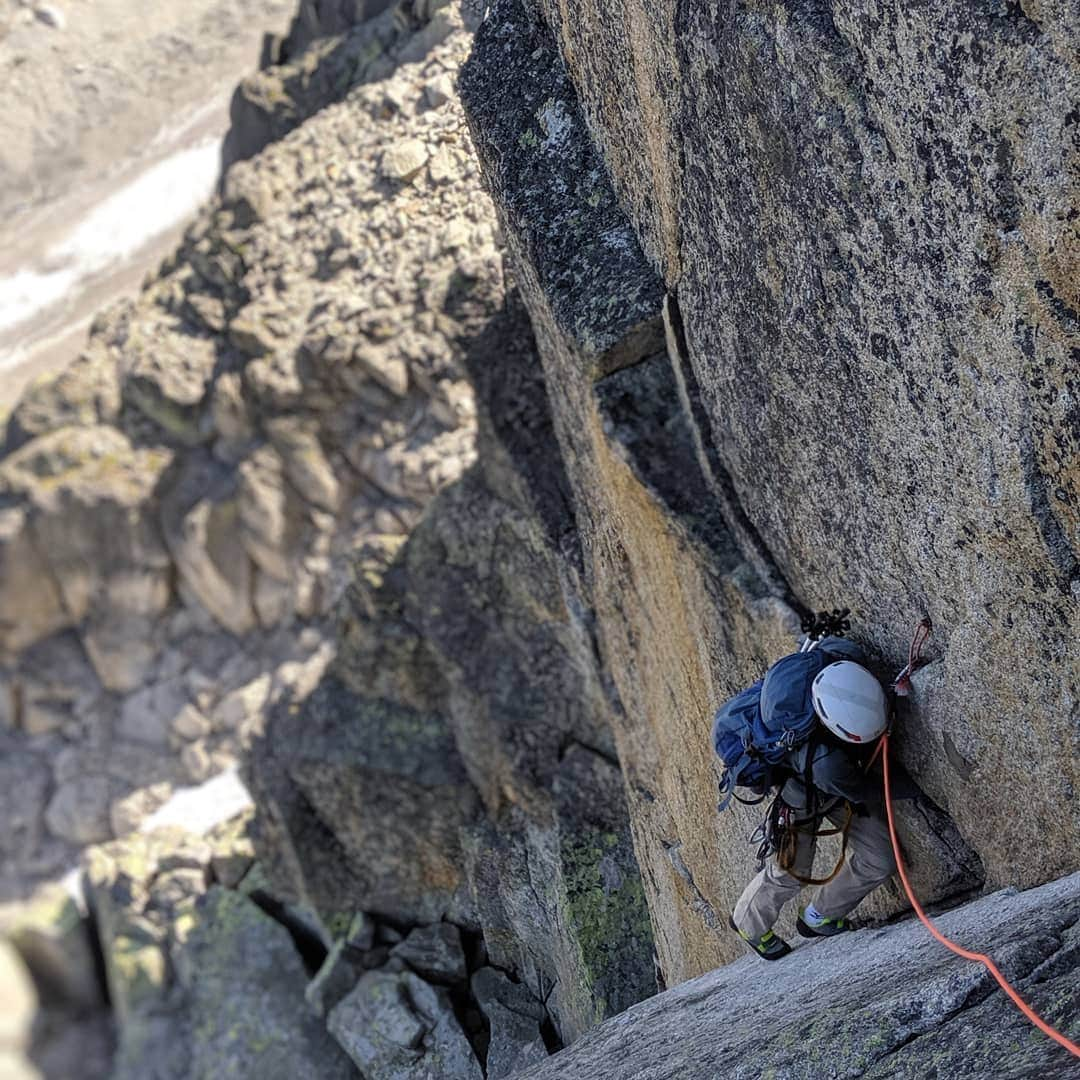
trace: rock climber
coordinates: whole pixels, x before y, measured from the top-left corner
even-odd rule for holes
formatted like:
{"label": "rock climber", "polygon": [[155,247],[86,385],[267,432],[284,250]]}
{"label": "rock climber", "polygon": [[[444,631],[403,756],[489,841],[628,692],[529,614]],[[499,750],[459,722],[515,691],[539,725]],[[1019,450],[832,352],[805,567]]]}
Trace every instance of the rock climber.
{"label": "rock climber", "polygon": [[[807,938],[830,937],[850,929],[845,917],[863,898],[893,875],[895,867],[884,809],[881,775],[872,759],[879,739],[889,725],[885,689],[861,661],[865,659],[857,646],[841,637],[829,637],[821,641],[816,660],[808,665],[804,651],[777,663],[762,680],[757,721],[785,711],[791,716],[806,708],[806,736],[788,750],[779,739],[779,757],[768,773],[769,790],[780,789],[758,834],[763,841],[758,853],[764,864],[737,901],[729,924],[753,951],[766,960],[777,960],[791,951],[790,945],[772,930],[784,905],[806,884],[821,885],[811,902],[800,909],[796,925],[800,935]],[[843,834],[843,854],[837,868],[827,878],[811,878],[817,836]],[[789,743],[793,742],[790,719],[784,725]]]}

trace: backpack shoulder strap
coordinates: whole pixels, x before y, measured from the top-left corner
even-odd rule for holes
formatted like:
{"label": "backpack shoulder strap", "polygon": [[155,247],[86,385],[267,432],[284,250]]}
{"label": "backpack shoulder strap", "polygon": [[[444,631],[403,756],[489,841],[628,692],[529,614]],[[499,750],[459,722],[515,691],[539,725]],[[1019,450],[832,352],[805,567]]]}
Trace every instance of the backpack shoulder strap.
{"label": "backpack shoulder strap", "polygon": [[816,818],[819,808],[818,792],[813,783],[813,763],[817,750],[821,744],[816,728],[809,737],[805,745],[805,758],[802,778],[807,802],[807,812]]}

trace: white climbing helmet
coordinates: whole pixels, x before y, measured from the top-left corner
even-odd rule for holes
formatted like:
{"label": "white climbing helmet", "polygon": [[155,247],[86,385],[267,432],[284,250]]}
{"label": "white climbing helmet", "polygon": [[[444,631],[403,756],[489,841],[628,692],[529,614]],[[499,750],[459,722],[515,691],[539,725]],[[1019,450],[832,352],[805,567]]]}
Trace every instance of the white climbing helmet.
{"label": "white climbing helmet", "polygon": [[857,663],[845,660],[831,663],[819,672],[812,683],[812,700],[816,713],[827,728],[840,738],[850,743],[869,743],[885,731],[887,724],[887,711],[885,694],[878,680],[865,668]]}

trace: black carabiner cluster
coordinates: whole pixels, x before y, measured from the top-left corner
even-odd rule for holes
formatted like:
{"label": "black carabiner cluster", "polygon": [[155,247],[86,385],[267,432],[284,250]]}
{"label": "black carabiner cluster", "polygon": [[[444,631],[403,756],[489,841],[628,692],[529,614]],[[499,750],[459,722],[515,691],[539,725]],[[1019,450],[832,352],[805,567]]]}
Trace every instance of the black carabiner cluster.
{"label": "black carabiner cluster", "polygon": [[827,636],[842,636],[850,630],[850,621],[848,617],[851,613],[849,608],[834,609],[830,612],[822,611],[805,616],[801,623],[801,629],[810,641],[815,641]]}

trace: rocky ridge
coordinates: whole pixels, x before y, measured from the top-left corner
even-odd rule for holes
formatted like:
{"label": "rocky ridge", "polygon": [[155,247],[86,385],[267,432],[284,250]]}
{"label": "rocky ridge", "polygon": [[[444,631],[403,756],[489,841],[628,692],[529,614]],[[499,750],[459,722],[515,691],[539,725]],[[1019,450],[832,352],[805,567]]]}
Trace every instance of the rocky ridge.
{"label": "rocky ridge", "polygon": [[282,693],[307,694],[334,651],[328,619],[348,576],[343,555],[361,548],[377,563],[388,559],[434,493],[461,474],[473,458],[474,405],[460,366],[464,326],[443,310],[451,290],[475,320],[498,309],[503,293],[493,214],[480,191],[459,108],[441,89],[464,55],[467,38],[452,13],[416,36],[415,58],[316,118],[254,160],[230,168],[222,197],[207,207],[139,297],[99,315],[82,356],[57,378],[28,390],[9,417],[0,480],[3,496],[0,563],[3,765],[15,828],[5,833],[3,890],[9,895],[64,866],[75,847],[129,831],[178,783],[199,781],[231,763]]}
{"label": "rocky ridge", "polygon": [[[921,368],[907,352],[897,365],[912,397],[888,396],[872,333],[861,344],[871,301],[842,266],[857,252],[868,280],[881,268],[870,230],[882,204],[862,195],[886,174],[865,166],[854,180],[840,150],[867,137],[853,54],[838,38],[871,42],[883,25],[834,19],[828,4],[767,6],[753,13],[665,9],[652,21],[631,3],[626,21],[603,20],[592,8],[571,28],[561,7],[500,0],[480,29],[460,82],[474,145],[509,254],[507,279],[493,246],[476,262],[447,275],[424,310],[455,327],[455,371],[468,376],[476,419],[476,462],[408,518],[407,539],[340,545],[350,570],[339,610],[338,652],[310,694],[281,692],[253,728],[244,769],[258,808],[251,828],[259,904],[218,881],[198,903],[239,938],[287,927],[302,956],[321,941],[303,978],[293,959],[283,963],[293,1000],[308,974],[308,1011],[289,1030],[338,1068],[340,1048],[366,1076],[495,1075],[573,1044],[533,1075],[682,1075],[712,1061],[719,1069],[757,1068],[763,1042],[777,1075],[919,1075],[1000,1065],[999,1028],[1019,1023],[976,970],[945,962],[916,926],[885,927],[853,936],[850,956],[820,942],[777,968],[779,981],[745,994],[748,960],[689,983],[742,950],[723,926],[750,871],[753,813],[737,810],[717,820],[707,728],[714,706],[789,648],[800,611],[850,579],[865,605],[857,631],[890,676],[905,658],[899,625],[930,609],[944,639],[902,720],[900,754],[925,792],[904,805],[902,835],[921,896],[948,904],[1009,877],[1038,882],[1076,863],[1068,815],[1048,816],[1059,805],[1061,716],[1069,716],[1076,666],[1069,666],[1068,609],[1040,575],[1044,553],[1068,557],[1068,500],[994,503],[1005,542],[979,531],[929,568],[907,547],[953,526],[944,513],[903,531],[890,498],[917,481],[906,471],[914,447],[939,466],[936,423],[950,422],[954,393],[931,348]],[[256,421],[230,426],[233,411],[135,380],[122,405],[156,439],[129,438],[139,453],[186,452],[234,469],[249,459],[248,431],[316,508],[328,493],[298,437],[274,422],[321,413],[325,357],[222,283],[210,296],[225,310],[216,338],[243,356],[241,387],[252,387]],[[995,894],[945,919],[981,945],[990,934],[1006,967],[1051,1019],[1068,1028],[1074,967],[1075,877],[1021,895]],[[309,195],[304,213],[318,222],[325,206],[310,181],[323,163],[309,141],[324,123],[348,147],[355,103],[394,125],[400,109],[375,84],[314,115],[277,146],[299,148],[300,166],[279,164],[263,183],[262,161],[277,148],[233,167],[221,205],[252,220],[252,248],[227,248],[255,278],[276,257],[257,245],[279,191]],[[915,54],[940,65],[942,102],[954,101],[1018,69],[1005,59],[1023,42],[1026,70],[1058,100],[1057,16],[1045,18],[1045,40],[1012,15],[958,76],[935,49],[901,50],[876,70],[900,77]],[[1011,728],[988,715],[989,694],[1009,701],[998,670],[1013,632],[1048,661],[1038,679],[1063,710],[1032,726],[1021,754]],[[173,563],[185,607],[221,624],[232,596],[209,586],[231,533],[209,510],[180,532],[193,558]],[[983,589],[1030,580],[1022,630],[1013,612],[976,641],[965,635],[967,607],[942,585],[944,573]],[[1042,355],[994,344],[994,359],[1019,368],[999,393],[1033,392],[1043,360],[1058,403],[1065,310]],[[433,152],[397,141],[379,157],[349,158],[397,193],[432,175]],[[1043,169],[1009,189],[1039,221],[1039,207],[1058,206],[1060,170],[1046,145],[1028,147]],[[793,219],[814,223],[836,244],[828,273],[802,278]],[[747,105],[757,86],[756,57],[791,75],[797,94],[765,115]],[[1051,1075],[1059,1067],[1052,1046],[1019,1027],[1007,1063]],[[1024,436],[1006,423],[975,426],[993,462],[1011,461]],[[833,406],[837,386],[861,401],[841,437],[807,421]],[[841,477],[871,468],[855,530],[844,527]],[[327,336],[382,350],[410,334],[382,336],[336,312],[343,329]],[[897,205],[929,229],[934,205],[918,185],[889,189]],[[337,426],[312,432],[339,481],[350,447]],[[947,287],[926,274],[903,281],[914,319]],[[964,171],[934,167],[935,197],[967,206]],[[905,903],[893,885],[872,896],[858,914],[877,921],[894,917]],[[906,142],[920,126],[899,115],[877,117],[896,148],[936,162]],[[1032,296],[1047,298],[1010,262],[1008,299],[1031,313]],[[183,1023],[212,1011],[184,996],[183,962],[158,988],[181,990]],[[220,247],[169,270],[211,281]],[[987,775],[1000,790],[1029,785],[1008,809],[986,805]],[[890,487],[874,472],[873,438],[894,449]],[[722,177],[742,218],[699,196]],[[12,457],[48,434],[12,426]],[[894,241],[916,264],[924,242],[894,227]],[[255,574],[271,574],[269,544],[247,553]],[[1065,428],[1041,446],[1057,462],[1071,445]],[[882,960],[897,972],[899,990],[881,1002]],[[795,1033],[777,1003],[798,1000],[805,1022]],[[902,110],[905,95],[879,95],[874,108]],[[708,281],[726,282],[730,309],[720,309]],[[648,133],[646,155],[631,154],[631,129]],[[742,156],[739,178],[725,172],[725,147]],[[346,265],[363,239],[329,248]],[[400,240],[394,220],[374,210],[377,227]],[[240,966],[209,964],[219,986]],[[680,72],[652,92],[648,72]],[[981,685],[953,652],[961,640]],[[934,36],[918,21],[891,32]],[[834,999],[862,1022],[837,1021]],[[744,304],[731,281],[755,282]],[[174,360],[156,381],[185,377]]]}

